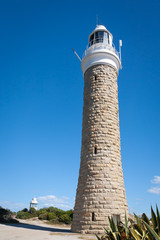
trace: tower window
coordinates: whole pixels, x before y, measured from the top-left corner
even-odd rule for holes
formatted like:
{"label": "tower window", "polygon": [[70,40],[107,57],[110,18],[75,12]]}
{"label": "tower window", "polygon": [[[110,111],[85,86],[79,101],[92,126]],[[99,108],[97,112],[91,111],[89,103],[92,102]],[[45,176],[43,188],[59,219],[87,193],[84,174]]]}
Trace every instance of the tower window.
{"label": "tower window", "polygon": [[95,221],[95,215],[93,211],[92,214],[92,221]]}
{"label": "tower window", "polygon": [[97,147],[95,145],[94,150],[94,154],[97,154]]}
{"label": "tower window", "polygon": [[97,80],[97,75],[93,76],[95,77],[95,80]]}
{"label": "tower window", "polygon": [[120,215],[117,214],[116,216],[116,214],[111,217],[113,217],[113,221],[115,222],[116,225],[119,221],[120,223]]}
{"label": "tower window", "polygon": [[90,37],[89,42],[89,47],[97,43],[102,43],[109,44],[109,33],[104,31],[98,31],[94,32]]}
{"label": "tower window", "polygon": [[89,41],[90,41],[89,44],[89,46],[92,46],[94,43],[94,34],[92,34]]}

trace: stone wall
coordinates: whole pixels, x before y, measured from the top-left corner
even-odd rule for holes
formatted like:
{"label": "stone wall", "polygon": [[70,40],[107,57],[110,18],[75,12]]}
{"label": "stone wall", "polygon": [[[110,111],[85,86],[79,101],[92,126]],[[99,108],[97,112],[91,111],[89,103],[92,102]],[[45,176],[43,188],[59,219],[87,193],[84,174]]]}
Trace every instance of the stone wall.
{"label": "stone wall", "polygon": [[84,95],[83,118],[82,140],[81,155],[81,160],[76,198],[72,227],[71,228],[73,232],[88,233],[103,233],[108,221],[108,216],[118,215],[123,222],[124,219],[125,211],[128,212],[127,202],[126,200],[121,161],[120,139],[119,124],[118,88],[117,85],[117,73],[113,68],[107,65],[98,65],[91,67],[85,72],[84,79]]}

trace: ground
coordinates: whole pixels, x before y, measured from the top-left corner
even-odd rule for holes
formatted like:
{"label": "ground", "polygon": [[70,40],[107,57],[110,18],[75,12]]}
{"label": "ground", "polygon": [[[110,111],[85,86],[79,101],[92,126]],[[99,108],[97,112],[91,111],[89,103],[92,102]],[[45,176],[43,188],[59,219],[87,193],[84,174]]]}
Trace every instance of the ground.
{"label": "ground", "polygon": [[31,219],[33,220],[20,220],[20,224],[0,224],[0,240],[96,240],[97,238],[93,235],[88,235],[72,233],[70,230],[70,226],[64,225],[49,225],[46,223],[36,219],[35,220]]}

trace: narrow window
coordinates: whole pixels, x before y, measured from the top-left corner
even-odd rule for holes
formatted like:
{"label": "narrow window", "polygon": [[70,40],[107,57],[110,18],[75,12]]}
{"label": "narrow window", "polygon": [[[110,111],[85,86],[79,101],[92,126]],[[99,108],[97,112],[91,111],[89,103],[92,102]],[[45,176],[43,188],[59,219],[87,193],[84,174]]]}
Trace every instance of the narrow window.
{"label": "narrow window", "polygon": [[107,44],[109,44],[109,34],[106,32],[104,32],[104,38],[103,42]]}
{"label": "narrow window", "polygon": [[92,46],[94,42],[94,34],[92,34],[89,41],[89,46]]}
{"label": "narrow window", "polygon": [[97,154],[97,147],[95,145],[94,150],[94,154]]}
{"label": "narrow window", "polygon": [[103,42],[104,36],[104,32],[100,31],[99,33],[98,31],[99,42]]}
{"label": "narrow window", "polygon": [[116,225],[119,221],[120,223],[120,215],[116,214],[118,215],[114,214],[116,215],[113,215],[113,220],[115,223]]}
{"label": "narrow window", "polygon": [[99,42],[98,33],[99,32],[95,32],[95,43],[98,43]]}
{"label": "narrow window", "polygon": [[97,80],[97,76],[95,74],[95,80]]}
{"label": "narrow window", "polygon": [[95,221],[95,215],[93,211],[92,214],[92,221]]}

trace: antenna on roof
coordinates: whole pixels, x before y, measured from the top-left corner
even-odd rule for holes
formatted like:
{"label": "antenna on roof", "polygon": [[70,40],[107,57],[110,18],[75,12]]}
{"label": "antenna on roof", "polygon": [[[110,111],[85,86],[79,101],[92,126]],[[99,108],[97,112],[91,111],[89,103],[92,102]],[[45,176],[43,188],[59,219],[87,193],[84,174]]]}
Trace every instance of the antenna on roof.
{"label": "antenna on roof", "polygon": [[81,63],[82,60],[81,59],[73,48],[72,49],[73,51],[77,57],[80,61]]}
{"label": "antenna on roof", "polygon": [[98,14],[96,14],[96,26],[98,26]]}

